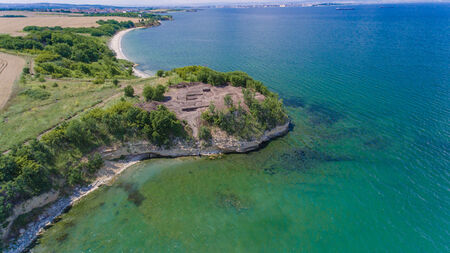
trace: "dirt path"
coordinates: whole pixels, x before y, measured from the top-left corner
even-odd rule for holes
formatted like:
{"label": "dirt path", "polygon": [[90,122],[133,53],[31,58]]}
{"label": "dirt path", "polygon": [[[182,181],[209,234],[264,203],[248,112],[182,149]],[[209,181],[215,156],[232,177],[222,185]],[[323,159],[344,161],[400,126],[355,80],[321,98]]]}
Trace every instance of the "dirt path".
{"label": "dirt path", "polygon": [[15,81],[18,80],[21,73],[26,63],[25,59],[21,57],[8,54],[0,52],[0,110],[3,109],[11,95]]}

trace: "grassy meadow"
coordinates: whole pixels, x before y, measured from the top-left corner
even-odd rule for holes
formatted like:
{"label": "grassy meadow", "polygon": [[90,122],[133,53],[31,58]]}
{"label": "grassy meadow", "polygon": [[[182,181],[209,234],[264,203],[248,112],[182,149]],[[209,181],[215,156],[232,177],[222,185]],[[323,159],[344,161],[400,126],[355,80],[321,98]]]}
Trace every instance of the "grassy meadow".
{"label": "grassy meadow", "polygon": [[[119,85],[115,86],[111,79],[102,84],[94,84],[91,79],[46,79],[44,83],[36,78],[32,78],[28,76],[23,83],[24,79],[16,85],[16,89],[14,97],[9,101],[9,105],[4,110],[0,111],[0,151],[4,152],[9,149],[14,145],[23,143],[38,136],[47,130],[52,128],[65,120],[78,116],[89,109],[95,107],[102,107],[112,104],[123,97],[123,87],[130,85],[134,88],[137,94],[141,93],[144,84],[156,85],[165,82],[164,78],[156,78],[119,80]],[[133,102],[137,102],[140,97],[126,98]]]}

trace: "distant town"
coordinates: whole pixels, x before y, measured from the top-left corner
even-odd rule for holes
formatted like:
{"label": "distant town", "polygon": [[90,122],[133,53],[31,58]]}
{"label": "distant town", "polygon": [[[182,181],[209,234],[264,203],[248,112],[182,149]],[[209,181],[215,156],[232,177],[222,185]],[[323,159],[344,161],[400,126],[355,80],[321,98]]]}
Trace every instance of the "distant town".
{"label": "distant town", "polygon": [[61,4],[44,3],[30,4],[15,4],[0,4],[0,10],[5,11],[15,11],[19,10],[22,11],[45,12],[63,13],[86,14],[102,13],[106,14],[111,13],[126,13],[130,12],[137,13],[135,12],[148,13],[164,13],[176,11],[197,11],[198,9],[213,8],[274,8],[297,7],[314,7],[329,6],[346,5],[343,3],[297,3],[275,4],[237,4],[196,6],[195,8],[186,6],[172,7],[124,7],[100,5],[83,5]]}

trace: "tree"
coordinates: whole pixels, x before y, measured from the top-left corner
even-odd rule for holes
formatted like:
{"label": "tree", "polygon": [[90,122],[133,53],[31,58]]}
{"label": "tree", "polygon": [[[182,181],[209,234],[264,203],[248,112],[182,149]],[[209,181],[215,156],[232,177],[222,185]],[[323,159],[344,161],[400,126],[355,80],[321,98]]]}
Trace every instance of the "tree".
{"label": "tree", "polygon": [[156,74],[157,74],[158,77],[162,77],[164,74],[164,70],[158,70]]}
{"label": "tree", "polygon": [[53,50],[56,54],[61,55],[63,57],[69,58],[70,57],[72,53],[71,51],[71,47],[66,43],[57,43],[59,44],[55,44]]}
{"label": "tree", "polygon": [[134,90],[132,86],[130,85],[129,85],[124,88],[124,92],[125,96],[130,97],[134,97]]}
{"label": "tree", "polygon": [[156,101],[163,101],[164,99],[165,87],[162,85],[160,84],[155,88],[152,99]]}
{"label": "tree", "polygon": [[155,90],[152,86],[148,85],[144,87],[143,91],[143,95],[146,101],[151,101],[153,98]]}
{"label": "tree", "polygon": [[175,114],[167,109],[164,105],[158,105],[157,110],[151,111],[150,115],[153,132],[152,135],[152,141],[160,145],[166,145],[170,143],[170,136],[180,136],[183,132],[183,127],[179,120],[177,119]]}
{"label": "tree", "polygon": [[16,163],[12,157],[10,156],[4,156],[0,155],[0,181],[9,181],[17,177],[18,173],[20,172],[18,167]]}

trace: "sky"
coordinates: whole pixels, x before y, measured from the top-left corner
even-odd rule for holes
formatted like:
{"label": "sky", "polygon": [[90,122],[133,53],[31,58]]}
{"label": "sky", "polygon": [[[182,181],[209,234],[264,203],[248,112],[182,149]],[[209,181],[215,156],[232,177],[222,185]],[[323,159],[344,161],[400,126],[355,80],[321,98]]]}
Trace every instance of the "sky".
{"label": "sky", "polygon": [[302,2],[353,2],[357,3],[378,2],[382,3],[393,2],[446,2],[450,0],[346,0],[348,1],[342,0],[296,0],[278,0],[274,1],[266,0],[0,0],[0,3],[39,3],[43,2],[75,4],[100,4],[104,5],[127,6],[160,6],[181,5],[190,6],[188,5],[209,4],[238,3],[250,3],[248,2],[257,3],[273,3]]}

